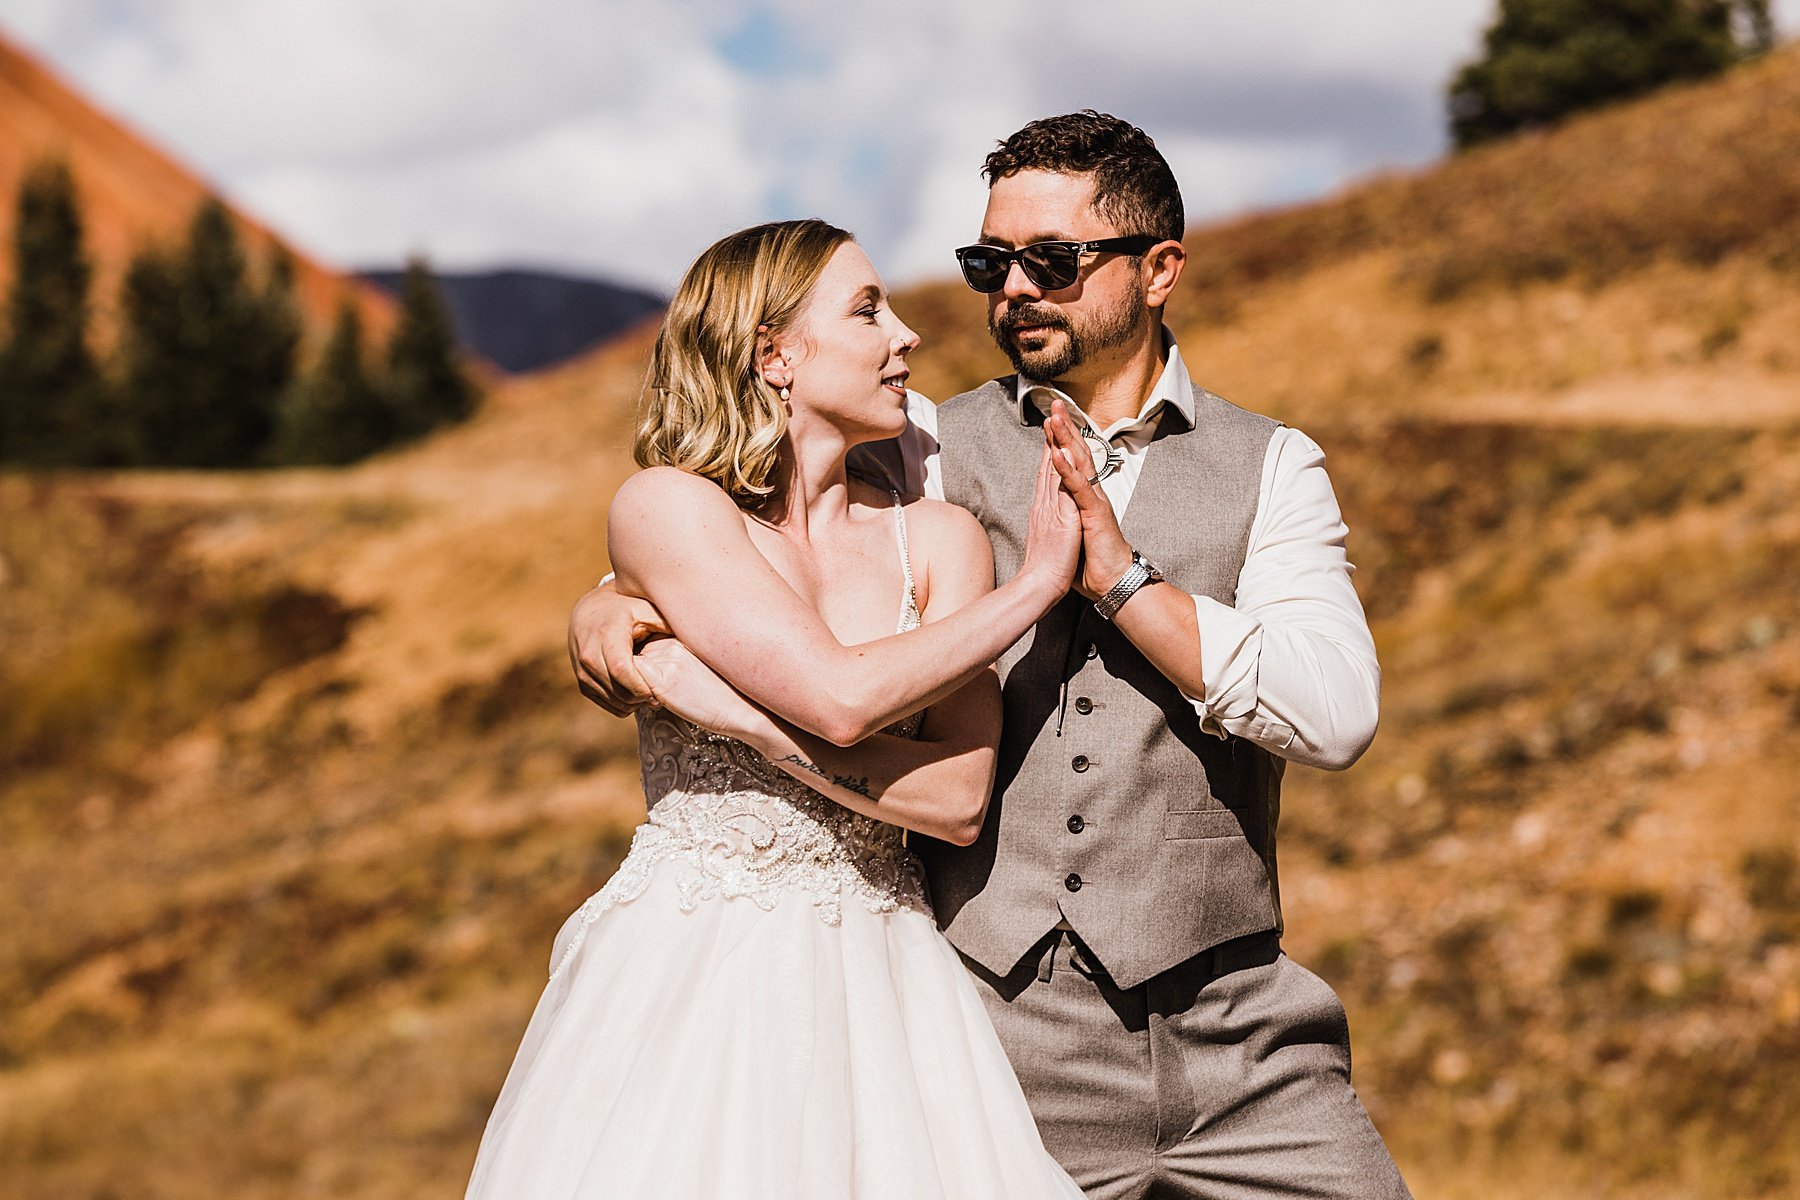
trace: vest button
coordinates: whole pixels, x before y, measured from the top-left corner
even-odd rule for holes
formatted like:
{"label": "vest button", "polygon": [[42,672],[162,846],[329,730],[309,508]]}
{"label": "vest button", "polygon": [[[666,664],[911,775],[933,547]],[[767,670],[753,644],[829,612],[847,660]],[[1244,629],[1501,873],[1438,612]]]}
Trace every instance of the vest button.
{"label": "vest button", "polygon": [[1070,832],[1074,834],[1079,834],[1084,830],[1085,826],[1084,818],[1081,815],[1077,814],[1069,817],[1067,821],[1067,827]]}
{"label": "vest button", "polygon": [[1078,773],[1084,772],[1088,770],[1091,764],[1087,756],[1083,755],[1075,755],[1071,764],[1074,771]]}
{"label": "vest button", "polygon": [[1078,873],[1071,873],[1066,876],[1064,882],[1065,888],[1071,892],[1077,892],[1081,889],[1083,881]]}
{"label": "vest button", "polygon": [[1086,648],[1085,653],[1085,657],[1091,660],[1098,656],[1098,649],[1097,644],[1089,643]]}
{"label": "vest button", "polygon": [[1079,714],[1086,715],[1091,713],[1093,709],[1093,703],[1090,698],[1084,696],[1076,698],[1074,707]]}

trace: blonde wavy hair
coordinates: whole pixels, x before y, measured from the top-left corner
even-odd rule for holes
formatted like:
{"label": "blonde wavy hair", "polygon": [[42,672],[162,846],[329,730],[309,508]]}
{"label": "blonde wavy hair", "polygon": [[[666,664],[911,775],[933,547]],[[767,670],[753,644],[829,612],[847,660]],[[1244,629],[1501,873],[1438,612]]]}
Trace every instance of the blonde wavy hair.
{"label": "blonde wavy hair", "polygon": [[704,251],[686,273],[668,309],[655,346],[637,418],[634,456],[639,466],[672,465],[717,482],[740,507],[754,507],[774,490],[771,481],[787,426],[787,412],[777,390],[764,380],[755,360],[759,325],[773,334],[791,327],[836,249],[854,238],[846,231],[815,218],[762,224],[728,235]]}

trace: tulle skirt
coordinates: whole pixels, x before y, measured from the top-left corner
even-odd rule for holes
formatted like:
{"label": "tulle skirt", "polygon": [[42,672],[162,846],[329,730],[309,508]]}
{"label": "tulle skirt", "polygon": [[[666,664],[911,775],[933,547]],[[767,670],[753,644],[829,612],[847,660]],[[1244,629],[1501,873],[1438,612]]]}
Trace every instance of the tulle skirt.
{"label": "tulle skirt", "polygon": [[847,902],[836,925],[826,922],[804,892],[787,892],[768,910],[746,897],[704,899],[685,912],[675,900],[684,864],[667,860],[635,899],[571,918],[558,937],[550,962],[559,965],[537,1007],[485,1131],[467,1196],[484,1200],[751,1198],[755,1200],[1078,1200],[1081,1193],[1044,1150],[1022,1093],[960,959],[924,911],[907,906],[884,914]]}

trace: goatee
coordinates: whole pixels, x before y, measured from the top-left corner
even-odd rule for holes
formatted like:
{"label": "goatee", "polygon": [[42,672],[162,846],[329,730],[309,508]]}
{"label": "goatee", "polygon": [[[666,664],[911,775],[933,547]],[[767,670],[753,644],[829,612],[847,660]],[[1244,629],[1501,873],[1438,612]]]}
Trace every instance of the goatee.
{"label": "goatee", "polygon": [[[1125,294],[1114,307],[1094,313],[1079,329],[1059,310],[1024,302],[990,314],[989,327],[992,338],[1020,375],[1045,382],[1062,379],[1094,353],[1127,343],[1137,333],[1140,323],[1149,312],[1140,295]],[[1029,327],[1061,332],[1064,336],[1034,350],[1021,349],[1016,338],[1017,330]]]}

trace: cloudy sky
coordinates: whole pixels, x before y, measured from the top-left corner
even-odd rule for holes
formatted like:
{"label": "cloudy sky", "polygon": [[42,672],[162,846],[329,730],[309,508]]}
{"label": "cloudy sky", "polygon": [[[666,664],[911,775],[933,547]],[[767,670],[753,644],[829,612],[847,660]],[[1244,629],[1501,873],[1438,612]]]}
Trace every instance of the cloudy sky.
{"label": "cloudy sky", "polygon": [[[384,265],[421,250],[442,268],[526,265],[595,273],[667,292],[693,254],[723,232],[762,219],[819,214],[855,230],[892,283],[950,273],[949,250],[977,232],[984,195],[978,164],[992,144],[1032,117],[1089,106],[1121,115],[1149,130],[1177,170],[1193,225],[1254,207],[1315,197],[1378,169],[1415,167],[1444,153],[1443,83],[1476,49],[1495,0],[1256,0],[913,0],[876,3],[782,0],[0,0],[0,26],[307,250],[339,265]],[[1800,29],[1800,0],[1776,0],[1783,33]]]}

